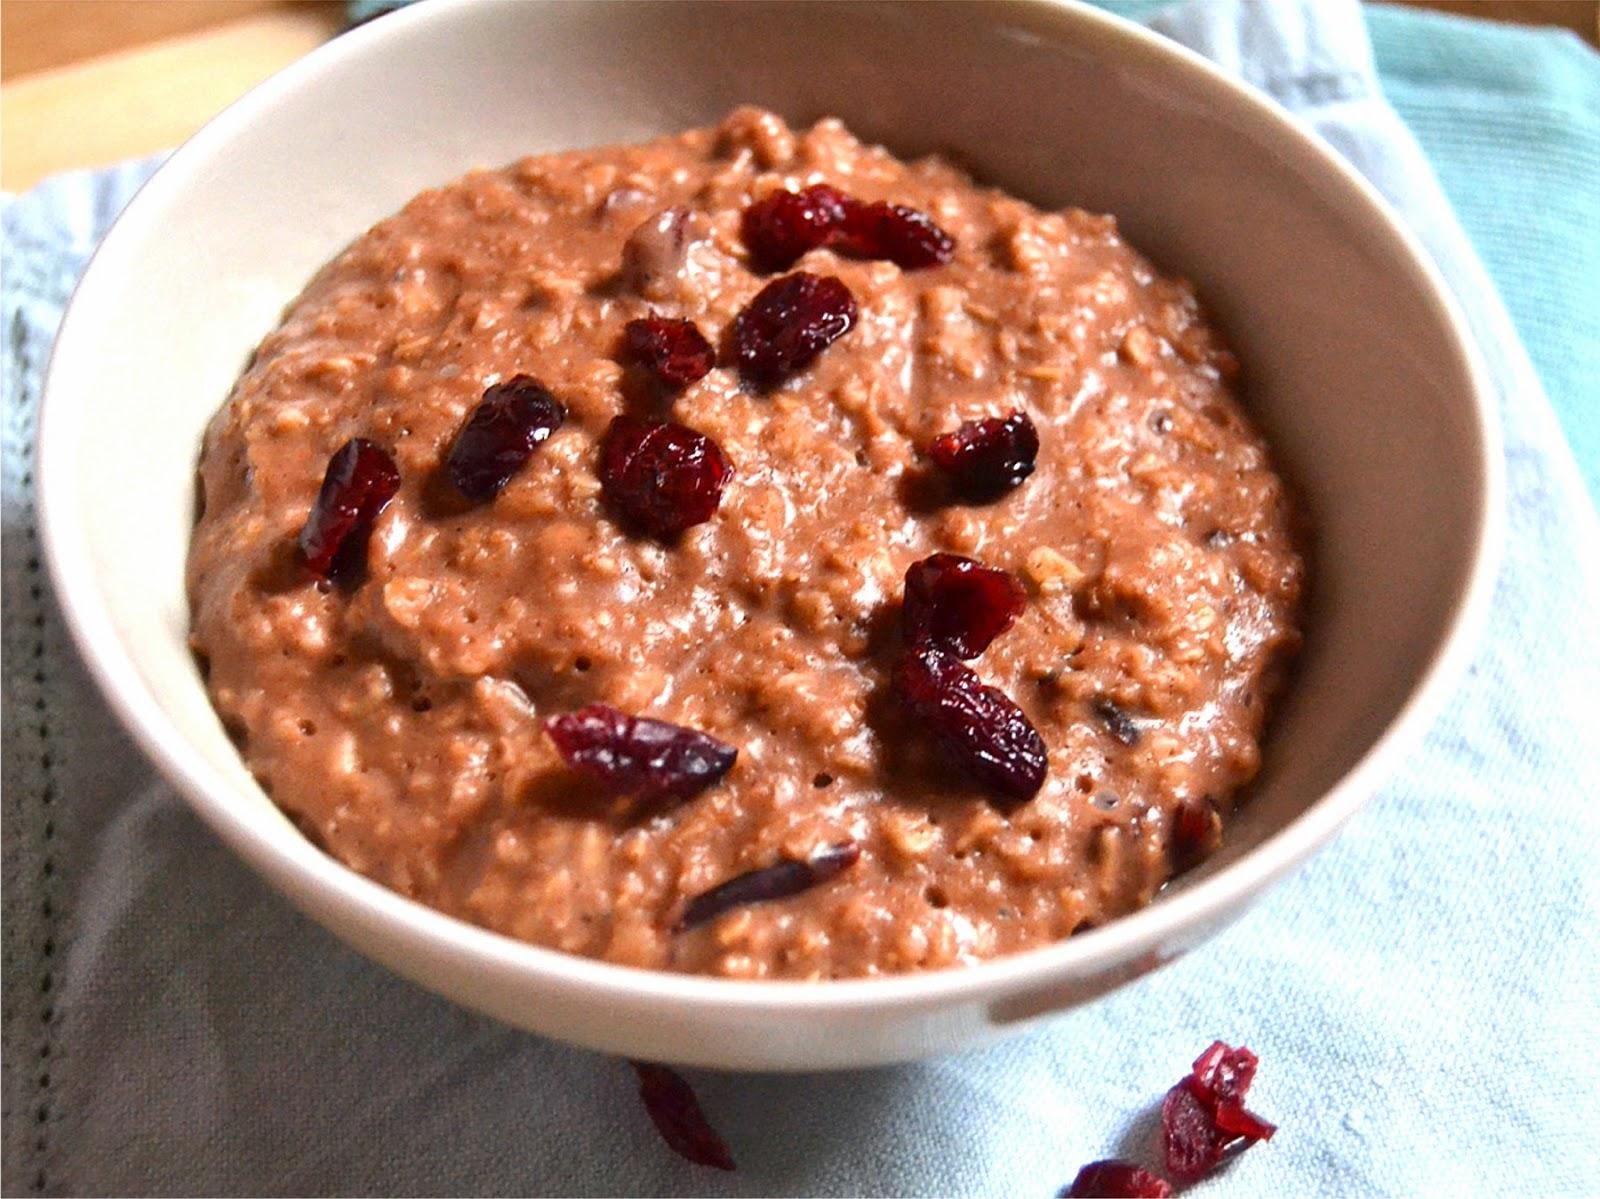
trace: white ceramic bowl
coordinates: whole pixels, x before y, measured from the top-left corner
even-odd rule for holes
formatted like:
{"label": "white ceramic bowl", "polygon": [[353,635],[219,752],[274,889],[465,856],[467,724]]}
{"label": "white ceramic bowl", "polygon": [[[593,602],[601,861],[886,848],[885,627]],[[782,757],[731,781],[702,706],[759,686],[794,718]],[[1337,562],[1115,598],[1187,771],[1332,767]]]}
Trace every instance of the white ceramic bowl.
{"label": "white ceramic bowl", "polygon": [[[1459,669],[1488,597],[1499,510],[1499,454],[1487,392],[1457,314],[1421,251],[1354,174],[1275,109],[1191,55],[1097,11],[1035,2],[788,6],[436,0],[342,36],[247,96],[179,150],[129,207],[93,261],[65,319],[50,368],[40,442],[40,490],[50,567],[75,638],[112,704],[146,751],[218,834],[305,912],[406,977],[519,1026],[619,1054],[728,1068],[820,1068],[869,1064],[947,1051],[1096,996],[1195,946],[1334,834],[1421,730]],[[1308,642],[1295,688],[1273,727],[1261,781],[1218,856],[1142,912],[1061,944],[966,969],[892,979],[811,984],[734,982],[634,970],[531,947],[444,917],[364,880],[311,847],[253,783],[213,713],[187,646],[183,574],[199,435],[258,341],[321,262],[423,187],[531,152],[642,138],[712,121],[741,101],[765,104],[800,122],[831,113],[903,154],[951,148],[982,177],[1042,204],[1117,213],[1128,236],[1165,268],[1193,278],[1247,365],[1250,404],[1307,501],[1317,527]]]}

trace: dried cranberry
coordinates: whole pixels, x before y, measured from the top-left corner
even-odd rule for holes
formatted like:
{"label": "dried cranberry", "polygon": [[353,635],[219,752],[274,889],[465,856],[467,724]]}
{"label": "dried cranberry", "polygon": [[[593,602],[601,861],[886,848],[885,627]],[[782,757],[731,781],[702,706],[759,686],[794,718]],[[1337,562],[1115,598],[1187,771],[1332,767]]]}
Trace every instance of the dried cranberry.
{"label": "dried cranberry", "polygon": [[680,424],[662,420],[617,416],[608,429],[601,450],[600,478],[605,498],[626,522],[650,536],[669,542],[689,528],[709,520],[717,511],[725,487],[734,470],[714,439]]}
{"label": "dried cranberry", "polygon": [[857,844],[846,842],[824,847],[804,860],[789,859],[744,873],[697,896],[690,901],[677,925],[678,931],[686,931],[715,919],[725,912],[739,906],[791,897],[829,880],[849,867],[859,858],[860,850]]}
{"label": "dried cranberry", "polygon": [[498,494],[535,451],[566,419],[566,409],[538,381],[523,373],[485,389],[482,399],[458,433],[446,457],[446,469],[451,482],[462,495],[476,503],[486,502]]}
{"label": "dried cranberry", "polygon": [[827,185],[815,185],[798,192],[776,192],[747,207],[742,218],[742,234],[755,269],[769,271],[786,269],[811,249],[824,246],[855,257],[891,260],[908,270],[948,263],[954,252],[954,240],[926,214],[910,207],[882,202],[865,204]]}
{"label": "dried cranberry", "polygon": [[1181,1082],[1169,1090],[1162,1105],[1161,1118],[1164,1158],[1167,1173],[1180,1183],[1194,1182],[1209,1175],[1222,1161],[1227,1137],[1217,1129],[1212,1112]]}
{"label": "dried cranberry", "polygon": [[1221,816],[1215,802],[1207,795],[1199,799],[1184,802],[1175,810],[1172,834],[1172,851],[1175,868],[1181,870],[1190,868],[1214,852],[1220,842]]}
{"label": "dried cranberry", "polygon": [[1169,1090],[1162,1107],[1163,1144],[1168,1174],[1181,1182],[1193,1182],[1210,1174],[1229,1153],[1240,1152],[1260,1140],[1271,1139],[1277,1127],[1244,1108],[1243,1103],[1259,1061],[1246,1047],[1235,1049],[1217,1040],[1196,1061],[1189,1076]]}
{"label": "dried cranberry", "polygon": [[772,387],[809,364],[828,346],[852,328],[858,316],[856,300],[846,285],[836,278],[798,272],[769,282],[736,317],[732,329],[733,350],[742,376],[757,387]]}
{"label": "dried cranberry", "polygon": [[629,321],[623,330],[628,355],[664,386],[675,389],[683,388],[702,378],[712,369],[715,359],[714,348],[691,320],[650,317]]}
{"label": "dried cranberry", "polygon": [[1048,764],[1046,745],[1024,712],[1001,691],[983,684],[975,673],[954,657],[935,647],[921,646],[906,651],[894,672],[894,693],[910,715],[937,735],[956,762],[987,787],[1020,802],[1036,795],[1046,776]]}
{"label": "dried cranberry", "polygon": [[927,448],[927,455],[965,497],[980,500],[993,498],[1015,487],[1034,472],[1039,445],[1036,428],[1026,413],[1018,411],[1005,418],[991,418],[963,423],[956,431],[936,437]]}
{"label": "dried cranberry", "polygon": [[399,471],[390,455],[382,447],[362,437],[347,442],[331,457],[319,493],[297,540],[303,564],[314,574],[326,580],[344,581],[354,576],[365,562],[366,544],[377,517],[397,493],[400,483]]}
{"label": "dried cranberry", "polygon": [[785,270],[810,250],[826,244],[842,226],[855,201],[830,186],[818,184],[797,192],[783,191],[775,192],[747,207],[742,215],[742,236],[755,268],[762,271]]}
{"label": "dried cranberry", "polygon": [[1245,1047],[1232,1048],[1219,1040],[1214,1042],[1195,1062],[1185,1084],[1196,1097],[1212,1108],[1216,1124],[1222,1132],[1251,1141],[1270,1139],[1276,1130],[1276,1126],[1244,1108],[1243,1104],[1258,1067],[1259,1057]]}
{"label": "dried cranberry", "polygon": [[1237,1104],[1222,1103],[1216,1108],[1215,1117],[1218,1128],[1224,1133],[1245,1139],[1247,1145],[1262,1140],[1270,1140],[1276,1131],[1276,1125]]}
{"label": "dried cranberry", "polygon": [[732,1172],[736,1167],[728,1146],[707,1120],[690,1085],[678,1073],[665,1066],[637,1061],[632,1063],[640,1081],[640,1097],[651,1120],[669,1148],[690,1162]]}
{"label": "dried cranberry", "polygon": [[1091,710],[1115,740],[1126,746],[1134,746],[1140,741],[1142,734],[1140,726],[1128,712],[1112,700],[1104,696],[1098,696],[1090,704]]}
{"label": "dried cranberry", "polygon": [[1081,1169],[1070,1186],[1059,1193],[1059,1199],[1168,1199],[1172,1194],[1172,1188],[1165,1180],[1135,1164],[1119,1160],[1105,1160],[1091,1163]]}
{"label": "dried cranberry", "polygon": [[1231,1103],[1242,1103],[1253,1081],[1259,1062],[1258,1056],[1245,1047],[1233,1048],[1219,1040],[1213,1042],[1194,1063],[1187,1083],[1197,1096],[1216,1104]]}
{"label": "dried cranberry", "polygon": [[738,749],[703,732],[655,719],[631,716],[600,702],[547,720],[545,729],[568,766],[602,782],[612,794],[645,800],[686,799],[719,781],[735,765]]}
{"label": "dried cranberry", "polygon": [[937,553],[912,565],[906,572],[902,620],[908,644],[933,646],[964,660],[980,655],[994,639],[1011,627],[1026,607],[1026,594],[1021,584],[1009,573],[956,554]]}
{"label": "dried cranberry", "polygon": [[837,244],[841,251],[859,256],[893,261],[903,269],[912,270],[941,265],[950,261],[955,249],[954,239],[925,213],[906,206],[881,202],[854,206],[847,212]]}

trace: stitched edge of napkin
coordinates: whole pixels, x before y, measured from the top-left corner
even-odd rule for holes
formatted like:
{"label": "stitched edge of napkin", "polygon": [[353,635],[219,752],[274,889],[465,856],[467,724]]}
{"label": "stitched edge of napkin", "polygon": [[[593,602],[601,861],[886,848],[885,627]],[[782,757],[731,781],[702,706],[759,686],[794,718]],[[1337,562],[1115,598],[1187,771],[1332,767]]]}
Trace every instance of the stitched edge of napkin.
{"label": "stitched edge of napkin", "polygon": [[19,293],[28,292],[64,302],[67,289],[47,286],[48,248],[11,238],[9,228],[4,312],[6,345],[4,458],[5,492],[3,638],[5,721],[3,772],[7,825],[22,831],[4,838],[3,965],[6,981],[1,1051],[4,1056],[4,1190],[44,1192],[49,1181],[45,1167],[51,1124],[50,1068],[56,1019],[52,1000],[56,923],[52,756],[52,731],[56,717],[49,703],[46,628],[48,613],[32,484],[34,419],[39,377],[53,331],[34,328],[26,318]]}
{"label": "stitched edge of napkin", "polygon": [[4,732],[0,779],[7,830],[0,861],[0,965],[6,977],[0,1021],[0,1192],[42,1194],[63,1189],[52,1171],[52,1132],[60,1120],[51,1083],[53,1064],[59,1060],[56,962],[71,933],[64,877],[55,857],[57,805],[71,800],[57,786],[55,734],[65,716],[52,705],[51,680],[74,655],[54,601],[39,538],[33,473],[36,420],[43,375],[63,309],[92,252],[122,209],[162,160],[160,155],[101,169],[68,172],[45,181],[21,196],[0,197],[5,269],[0,281],[0,322],[3,326],[4,371],[0,375],[0,479],[4,525],[0,559],[7,585],[0,594],[0,659],[3,667]]}

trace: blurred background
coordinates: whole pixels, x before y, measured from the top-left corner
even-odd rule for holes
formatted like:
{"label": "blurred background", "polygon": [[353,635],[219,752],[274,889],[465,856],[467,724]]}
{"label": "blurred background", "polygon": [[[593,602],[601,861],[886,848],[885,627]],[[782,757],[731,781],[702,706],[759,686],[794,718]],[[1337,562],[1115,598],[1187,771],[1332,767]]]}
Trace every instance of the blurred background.
{"label": "blurred background", "polygon": [[[347,27],[348,7],[336,0],[0,0],[0,187],[16,192],[59,170],[102,165],[174,146],[246,90]],[[1600,46],[1600,0],[1407,0],[1420,6],[1495,20],[1568,28]],[[383,5],[374,0],[357,0],[354,10],[367,13]]]}

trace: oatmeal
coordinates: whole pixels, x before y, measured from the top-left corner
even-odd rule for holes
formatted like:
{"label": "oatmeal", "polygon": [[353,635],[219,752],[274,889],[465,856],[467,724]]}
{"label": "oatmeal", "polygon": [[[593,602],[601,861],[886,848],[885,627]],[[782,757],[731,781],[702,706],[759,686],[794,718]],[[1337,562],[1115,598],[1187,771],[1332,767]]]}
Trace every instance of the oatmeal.
{"label": "oatmeal", "polygon": [[1303,570],[1283,484],[1233,393],[1237,366],[1183,282],[1165,278],[1120,238],[1112,217],[1037,210],[933,158],[905,164],[828,120],[794,131],[770,113],[741,108],[719,126],[650,143],[531,158],[423,193],[328,264],[265,340],[206,435],[188,580],[194,639],[216,707],[264,789],[321,847],[364,875],[457,917],[539,944],[631,965],[744,978],[837,978],[950,966],[1036,946],[1134,910],[1217,844],[1240,790],[1258,770],[1260,733],[1296,631]]}

